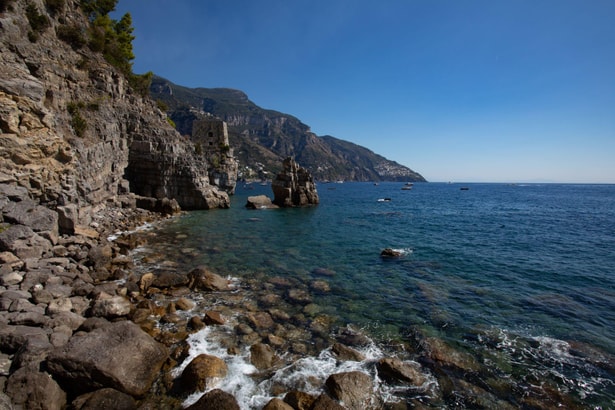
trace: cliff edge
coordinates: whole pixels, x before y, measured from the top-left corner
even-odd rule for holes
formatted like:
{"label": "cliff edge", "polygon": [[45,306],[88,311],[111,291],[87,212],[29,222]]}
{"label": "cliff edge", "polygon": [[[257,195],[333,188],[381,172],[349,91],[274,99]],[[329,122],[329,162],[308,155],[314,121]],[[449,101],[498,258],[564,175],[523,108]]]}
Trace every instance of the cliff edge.
{"label": "cliff edge", "polygon": [[149,98],[143,96],[130,86],[126,75],[108,63],[100,52],[92,51],[90,22],[76,0],[57,2],[38,0],[14,0],[2,3],[0,14],[0,182],[25,187],[33,199],[52,209],[70,206],[79,223],[87,224],[96,209],[106,203],[118,202],[119,196],[132,193],[149,197],[175,199],[183,209],[204,209],[230,206],[228,194],[212,185],[208,176],[206,159],[197,153],[192,142],[182,137],[168,122],[166,117]]}

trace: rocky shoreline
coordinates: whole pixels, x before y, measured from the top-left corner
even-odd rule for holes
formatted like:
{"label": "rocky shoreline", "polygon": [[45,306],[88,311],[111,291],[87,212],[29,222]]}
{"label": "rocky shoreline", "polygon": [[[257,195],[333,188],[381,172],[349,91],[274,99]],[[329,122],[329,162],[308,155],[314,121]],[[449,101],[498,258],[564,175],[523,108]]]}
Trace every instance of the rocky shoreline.
{"label": "rocky shoreline", "polygon": [[[0,355],[0,408],[91,409],[100,408],[179,409],[188,395],[209,389],[225,377],[228,371],[225,361],[214,356],[201,354],[182,364],[190,354],[187,337],[206,327],[217,327],[228,335],[223,341],[229,354],[240,354],[241,350],[249,349],[255,380],[265,380],[276,370],[331,346],[331,318],[319,314],[310,301],[309,291],[327,292],[326,281],[315,281],[310,289],[298,287],[289,279],[273,278],[264,283],[242,284],[241,289],[204,267],[198,267],[189,272],[177,272],[172,261],[158,261],[151,255],[140,258],[140,262],[164,267],[157,272],[137,272],[131,251],[150,240],[155,234],[135,228],[166,218],[170,215],[137,208],[135,198],[130,196],[98,208],[89,226],[73,226],[74,235],[59,234],[63,216],[31,200],[27,190],[13,185],[1,184],[0,209],[3,217],[0,232]],[[286,392],[281,384],[272,389],[278,397],[286,393],[286,402],[274,398],[265,408],[306,408],[305,402],[313,402],[310,409],[343,408],[339,402],[345,402],[348,408],[372,407],[379,399],[371,394],[372,378],[355,371],[332,376],[327,382],[329,393],[314,397],[302,391]],[[215,400],[219,408],[238,408],[237,399],[221,390],[213,389],[188,408],[207,408],[207,401]],[[364,360],[359,350],[338,342],[330,349],[341,360]],[[390,371],[394,378],[408,377],[419,373],[399,360]],[[368,343],[359,333],[347,332],[342,337],[356,345]],[[250,289],[253,285],[261,290],[257,294]],[[177,375],[178,365],[184,370]],[[161,209],[178,210],[172,206]]]}
{"label": "rocky shoreline", "polygon": [[[361,331],[336,322],[336,318],[323,313],[313,301],[314,295],[330,292],[326,270],[315,271],[309,281],[258,274],[239,280],[219,276],[205,267],[183,268],[197,250],[160,247],[155,230],[136,229],[166,220],[178,208],[166,205],[167,215],[135,207],[136,199],[131,195],[97,209],[89,226],[74,226],[74,235],[60,234],[58,228],[64,222],[59,214],[29,200],[27,190],[0,183],[0,210],[4,218],[0,230],[0,386],[0,408],[90,409],[103,408],[154,409],[207,408],[212,403],[222,409],[236,409],[240,406],[261,409],[399,409],[457,404],[482,408],[514,408],[505,397],[516,389],[513,381],[497,379],[474,357],[433,336],[416,335],[414,345],[410,340],[377,347]],[[554,389],[546,389],[513,399],[529,408],[546,408],[555,403],[564,403],[569,408],[581,408],[574,398]],[[231,385],[232,362],[241,362],[245,378],[236,383],[253,386],[246,392]],[[199,343],[216,346],[204,352]],[[237,391],[238,398],[226,391]]]}

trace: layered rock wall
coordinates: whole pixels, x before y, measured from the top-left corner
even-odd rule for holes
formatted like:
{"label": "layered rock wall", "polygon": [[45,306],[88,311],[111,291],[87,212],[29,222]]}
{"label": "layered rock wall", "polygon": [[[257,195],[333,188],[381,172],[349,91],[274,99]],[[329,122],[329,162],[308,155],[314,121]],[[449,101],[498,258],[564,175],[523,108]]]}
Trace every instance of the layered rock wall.
{"label": "layered rock wall", "polygon": [[274,195],[273,203],[282,207],[292,207],[312,205],[318,205],[319,199],[313,177],[305,168],[299,166],[292,157],[287,157],[283,163],[283,169],[272,183],[272,188]]}
{"label": "layered rock wall", "polygon": [[[209,184],[206,164],[195,159],[193,144],[179,135],[166,121],[166,117],[152,101],[137,94],[128,86],[126,78],[103,59],[101,55],[90,51],[86,46],[74,47],[59,39],[58,33],[71,28],[85,36],[88,21],[81,12],[77,0],[67,0],[61,10],[51,10],[43,0],[13,0],[0,14],[0,183],[10,183],[27,188],[32,198],[53,209],[69,205],[75,207],[79,223],[87,223],[97,208],[130,191],[143,195],[175,198],[184,209],[229,207],[228,196]],[[49,23],[36,31],[37,39],[32,35],[34,30],[25,13],[28,6],[35,8]]]}

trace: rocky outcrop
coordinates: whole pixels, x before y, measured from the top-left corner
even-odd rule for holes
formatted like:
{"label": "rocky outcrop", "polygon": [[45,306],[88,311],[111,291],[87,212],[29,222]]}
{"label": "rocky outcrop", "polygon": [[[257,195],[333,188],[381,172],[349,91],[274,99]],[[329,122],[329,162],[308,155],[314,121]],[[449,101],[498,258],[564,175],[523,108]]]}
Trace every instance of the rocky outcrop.
{"label": "rocky outcrop", "polygon": [[[70,32],[84,36],[89,22],[79,9],[77,0],[67,0],[62,7],[51,8],[42,0],[14,0],[0,15],[0,181],[26,188],[34,202],[69,215],[67,225],[87,225],[101,205],[118,200],[119,196],[131,192],[155,198],[174,198],[183,209],[229,207],[228,195],[210,184],[205,159],[197,157],[194,144],[181,136],[166,122],[166,115],[159,110],[153,101],[138,94],[129,85],[125,77],[107,63],[101,55],[75,43],[70,44],[60,33]],[[25,13],[28,6],[47,22],[35,32]]]}
{"label": "rocky outcrop", "polygon": [[289,157],[283,161],[283,169],[272,183],[272,188],[274,195],[273,203],[282,207],[295,207],[313,205],[318,205],[319,199],[314,180],[310,173],[304,168],[300,167],[293,158]]}
{"label": "rocky outcrop", "polygon": [[245,207],[249,209],[271,209],[278,208],[278,205],[273,204],[271,199],[265,195],[259,195],[257,196],[249,196],[246,203]]}

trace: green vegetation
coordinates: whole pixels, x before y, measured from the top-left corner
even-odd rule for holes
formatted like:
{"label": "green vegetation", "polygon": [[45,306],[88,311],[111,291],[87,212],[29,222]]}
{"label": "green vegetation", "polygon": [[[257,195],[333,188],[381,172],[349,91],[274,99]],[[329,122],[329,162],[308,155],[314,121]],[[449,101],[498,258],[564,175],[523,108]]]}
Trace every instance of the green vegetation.
{"label": "green vegetation", "polygon": [[166,120],[170,126],[171,125],[174,128],[176,128],[176,124],[175,123],[171,118],[167,117]]}
{"label": "green vegetation", "polygon": [[80,138],[84,136],[87,129],[87,123],[86,119],[82,116],[82,110],[86,109],[89,111],[99,111],[100,107],[100,103],[97,101],[87,103],[71,101],[67,105],[67,112],[71,115],[71,119],[70,123],[76,135]]}
{"label": "green vegetation", "polygon": [[26,7],[26,16],[30,25],[31,29],[28,33],[28,37],[31,42],[36,42],[39,38],[41,33],[50,26],[49,20],[46,16],[41,14],[37,7],[33,3],[28,3]]}
{"label": "green vegetation", "polygon": [[67,110],[72,117],[70,123],[75,133],[79,138],[83,137],[87,128],[87,121],[82,117],[81,113],[81,109],[84,108],[84,104],[80,103],[70,102],[67,106]]}
{"label": "green vegetation", "polygon": [[56,33],[58,38],[71,46],[75,50],[81,49],[83,47],[88,43],[81,29],[77,26],[70,26],[62,25],[57,28]]}

